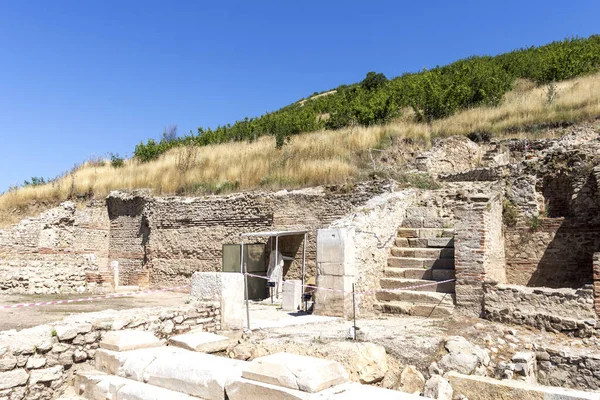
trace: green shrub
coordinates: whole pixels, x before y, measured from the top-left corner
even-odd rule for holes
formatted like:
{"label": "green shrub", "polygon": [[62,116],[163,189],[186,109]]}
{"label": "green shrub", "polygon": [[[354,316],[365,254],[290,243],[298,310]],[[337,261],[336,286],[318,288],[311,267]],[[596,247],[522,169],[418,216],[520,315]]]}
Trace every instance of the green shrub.
{"label": "green shrub", "polygon": [[42,177],[31,177],[31,180],[25,180],[23,186],[35,186],[42,185],[48,182]]}
{"label": "green shrub", "polygon": [[124,158],[119,155],[118,153],[111,153],[110,156],[112,168],[119,168],[124,166]]}
{"label": "green shrub", "polygon": [[[494,106],[500,104],[504,96],[512,87],[517,78],[529,79],[539,84],[548,84],[600,70],[600,36],[595,35],[588,38],[575,38],[554,42],[544,46],[524,48],[493,57],[470,57],[447,65],[416,73],[408,73],[389,80],[381,73],[371,72],[358,84],[337,86],[335,93],[294,103],[273,112],[267,112],[255,118],[247,118],[214,128],[199,127],[195,135],[177,136],[176,127],[167,128],[159,142],[151,139],[136,146],[134,153],[135,158],[143,162],[154,160],[173,147],[192,144],[200,146],[235,141],[253,141],[264,135],[275,136],[276,145],[279,149],[294,135],[326,128],[337,129],[356,124],[365,126],[387,122],[399,115],[399,109],[411,107],[419,120],[428,122],[449,116],[461,110],[482,105]],[[330,115],[327,120],[318,117],[324,114]],[[550,104],[557,94],[552,93]]]}
{"label": "green shrub", "polygon": [[506,199],[503,204],[503,213],[502,215],[504,224],[509,227],[513,227],[517,225],[518,219],[518,210],[513,203]]}

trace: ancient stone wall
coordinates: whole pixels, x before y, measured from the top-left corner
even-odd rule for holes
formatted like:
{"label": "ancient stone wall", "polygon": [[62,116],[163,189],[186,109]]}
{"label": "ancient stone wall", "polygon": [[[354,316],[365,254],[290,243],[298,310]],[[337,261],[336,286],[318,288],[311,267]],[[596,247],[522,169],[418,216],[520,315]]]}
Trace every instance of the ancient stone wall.
{"label": "ancient stone wall", "polygon": [[499,282],[504,282],[504,255],[502,243],[501,196],[497,193],[489,195],[473,196],[455,210],[455,238],[456,304],[461,312],[472,315],[479,316],[483,313],[484,290],[484,281],[489,280]]}
{"label": "ancient stone wall", "polygon": [[[402,224],[407,208],[414,203],[416,196],[414,191],[404,191],[381,195],[371,200],[364,206],[356,210],[351,214],[340,220],[334,222],[331,227],[348,229],[352,234],[352,240],[354,244],[354,262],[356,273],[356,291],[370,291],[379,287],[379,283],[383,275],[390,249],[394,244],[398,229]],[[371,312],[376,301],[374,293],[357,295],[359,302],[359,313],[367,314]]]}
{"label": "ancient stone wall", "polygon": [[594,303],[594,308],[597,316],[600,316],[600,252],[594,253],[593,264],[593,281]]}
{"label": "ancient stone wall", "polygon": [[592,254],[600,248],[600,200],[598,155],[599,141],[585,141],[575,146],[570,142],[577,139],[567,136],[560,140],[532,143],[526,162],[514,166],[507,184],[507,196],[508,206],[513,215],[513,222],[506,230],[507,275],[510,283],[530,286],[565,287],[578,288],[592,282]]}
{"label": "ancient stone wall", "polygon": [[600,354],[596,353],[590,353],[588,349],[583,350],[579,349],[551,348],[547,347],[545,348],[539,348],[536,353],[538,368],[538,383],[545,385],[571,388],[589,391],[590,390],[600,390]]}
{"label": "ancient stone wall", "polygon": [[79,291],[90,291],[95,289],[95,284],[88,285],[86,274],[106,267],[108,260],[109,219],[103,202],[92,202],[84,209],[78,210],[73,203],[66,202],[41,214],[38,218],[25,219],[11,229],[0,231],[0,293],[27,293],[31,294],[52,293],[67,293]]}
{"label": "ancient stone wall", "polygon": [[[187,283],[194,272],[220,271],[223,244],[240,244],[240,233],[261,231],[305,229],[309,231],[307,238],[307,276],[315,276],[316,242],[316,229],[324,227],[345,215],[377,194],[392,190],[388,181],[375,184],[361,185],[346,191],[317,188],[287,192],[267,193],[245,193],[226,196],[211,196],[200,198],[155,198],[147,203],[144,215],[148,223],[149,237],[146,254],[152,286],[169,286]],[[283,254],[297,259],[285,270],[287,279],[298,279],[301,275],[302,238],[280,238],[280,247]],[[259,239],[255,242],[266,243],[266,239]]]}
{"label": "ancient stone wall", "polygon": [[60,322],[27,329],[18,332],[12,331],[0,332],[0,398],[33,400],[42,398],[46,399],[55,398],[65,388],[72,371],[73,364],[88,363],[93,365],[94,355],[105,332],[113,330],[132,329],[149,331],[162,338],[188,331],[192,328],[213,332],[220,329],[220,311],[218,303],[196,303],[175,307],[138,309],[81,314],[67,318]]}
{"label": "ancient stone wall", "polygon": [[530,288],[516,285],[488,284],[485,288],[485,318],[494,321],[511,324],[526,325],[553,332],[561,332],[582,337],[596,335],[596,316],[594,310],[594,298],[592,289],[568,289]]}
{"label": "ancient stone wall", "polygon": [[536,222],[537,226],[533,225],[532,221],[525,222],[513,227],[507,227],[505,235],[506,241],[506,256],[508,283],[530,286],[543,286],[555,288],[565,287],[578,288],[593,281],[592,272],[593,252],[600,248],[600,225],[579,224],[575,220],[562,218],[541,218]]}

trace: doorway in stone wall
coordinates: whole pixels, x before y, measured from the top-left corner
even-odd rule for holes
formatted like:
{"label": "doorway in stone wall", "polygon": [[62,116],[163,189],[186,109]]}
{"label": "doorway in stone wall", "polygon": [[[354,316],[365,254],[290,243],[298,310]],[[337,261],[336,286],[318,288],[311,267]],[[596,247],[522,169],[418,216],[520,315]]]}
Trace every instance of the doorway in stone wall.
{"label": "doorway in stone wall", "polygon": [[[244,244],[244,258],[248,269],[248,273],[267,277],[266,247],[264,243]],[[225,244],[222,248],[222,272],[230,272],[241,273],[241,245],[237,244]],[[269,289],[266,284],[266,280],[254,277],[248,277],[248,291],[250,300],[263,300],[269,297]]]}

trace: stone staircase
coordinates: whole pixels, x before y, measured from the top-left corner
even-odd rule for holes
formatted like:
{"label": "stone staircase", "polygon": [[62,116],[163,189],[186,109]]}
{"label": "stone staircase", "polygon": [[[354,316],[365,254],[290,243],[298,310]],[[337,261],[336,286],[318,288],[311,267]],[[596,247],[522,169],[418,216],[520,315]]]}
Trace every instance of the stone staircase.
{"label": "stone staircase", "polygon": [[[409,217],[414,213],[409,209],[403,225],[399,230],[384,272],[384,276],[380,282],[381,289],[391,289],[395,292],[378,292],[376,296],[377,300],[376,307],[380,312],[390,314],[403,314],[428,317],[440,317],[452,315],[454,308],[454,302],[455,282],[443,282],[455,278],[454,261],[454,229],[447,227],[450,221],[435,216],[416,218]],[[436,213],[436,210],[427,210],[425,214]],[[432,284],[428,286],[412,288],[424,284]]]}

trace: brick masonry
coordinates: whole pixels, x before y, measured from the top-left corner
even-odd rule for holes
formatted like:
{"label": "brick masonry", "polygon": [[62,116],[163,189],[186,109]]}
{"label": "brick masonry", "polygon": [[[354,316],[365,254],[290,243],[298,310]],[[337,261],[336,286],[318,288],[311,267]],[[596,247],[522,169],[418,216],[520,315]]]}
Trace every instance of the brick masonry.
{"label": "brick masonry", "polygon": [[593,280],[594,302],[594,306],[596,315],[600,317],[600,252],[594,253],[593,262]]}
{"label": "brick masonry", "polygon": [[455,210],[455,242],[456,300],[457,310],[462,313],[477,316],[482,315],[484,304],[484,284],[486,280],[505,283],[504,268],[504,245],[502,239],[502,208],[499,193],[488,197],[481,197],[472,199]]}
{"label": "brick masonry", "polygon": [[593,225],[581,224],[571,219],[561,218],[542,218],[539,226],[533,228],[530,224],[520,224],[506,229],[507,273],[509,283],[528,286],[543,286],[555,288],[566,287],[579,288],[592,282],[592,263],[594,251],[600,248],[600,225]]}

